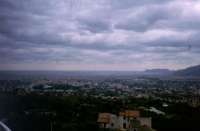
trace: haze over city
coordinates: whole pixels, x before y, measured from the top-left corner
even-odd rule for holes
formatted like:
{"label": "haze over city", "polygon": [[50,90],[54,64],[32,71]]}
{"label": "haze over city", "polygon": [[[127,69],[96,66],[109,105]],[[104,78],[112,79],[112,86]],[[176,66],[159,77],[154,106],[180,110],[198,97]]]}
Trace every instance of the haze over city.
{"label": "haze over city", "polygon": [[178,69],[200,64],[200,45],[199,47],[200,35],[200,1],[194,0],[104,0],[14,0],[0,0],[0,45],[0,70],[141,70],[157,68]]}

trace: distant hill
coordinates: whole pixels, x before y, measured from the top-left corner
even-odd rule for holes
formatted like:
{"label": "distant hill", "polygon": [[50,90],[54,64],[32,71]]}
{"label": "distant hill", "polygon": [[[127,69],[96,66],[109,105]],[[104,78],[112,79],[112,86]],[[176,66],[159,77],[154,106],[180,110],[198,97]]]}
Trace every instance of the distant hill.
{"label": "distant hill", "polygon": [[174,71],[167,69],[152,69],[146,70],[142,73],[145,75],[152,76],[161,76],[174,77],[189,78],[200,78],[200,65],[195,65],[197,66],[193,66],[183,69]]}
{"label": "distant hill", "polygon": [[188,67],[188,68],[176,71],[172,74],[175,76],[186,77],[200,77],[200,65],[198,65],[196,66]]}
{"label": "distant hill", "polygon": [[154,75],[161,76],[166,76],[174,74],[172,73],[174,72],[168,69],[148,69],[150,70],[146,70],[143,72],[147,75],[153,75],[156,76]]}

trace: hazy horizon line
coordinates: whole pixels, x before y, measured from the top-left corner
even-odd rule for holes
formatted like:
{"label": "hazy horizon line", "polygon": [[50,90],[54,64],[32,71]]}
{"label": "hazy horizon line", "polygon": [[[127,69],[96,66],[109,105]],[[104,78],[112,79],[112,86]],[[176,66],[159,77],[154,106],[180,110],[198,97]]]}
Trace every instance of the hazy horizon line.
{"label": "hazy horizon line", "polygon": [[65,70],[63,69],[51,69],[53,70],[48,69],[44,70],[46,69],[29,69],[31,70],[27,69],[24,70],[20,69],[0,69],[1,72],[6,71],[37,71],[35,72],[40,71],[61,71],[76,72],[142,72],[150,70],[165,70],[174,71],[186,69],[191,67],[200,66],[198,65],[194,65],[190,66],[177,69],[161,68],[150,68],[138,70],[129,70],[131,69],[124,70],[120,70],[104,69],[105,70],[97,69],[96,70],[94,69],[89,70],[91,69],[79,69],[81,70],[76,69],[72,70],[74,69],[70,70],[71,69],[66,70],[68,69]]}

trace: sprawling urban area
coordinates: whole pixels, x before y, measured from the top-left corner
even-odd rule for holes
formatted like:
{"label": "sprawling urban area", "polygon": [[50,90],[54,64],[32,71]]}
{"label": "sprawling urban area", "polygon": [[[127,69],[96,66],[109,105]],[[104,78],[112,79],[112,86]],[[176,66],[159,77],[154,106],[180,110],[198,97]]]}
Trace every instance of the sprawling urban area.
{"label": "sprawling urban area", "polygon": [[2,118],[2,122],[14,131],[64,131],[69,130],[73,131],[80,130],[86,130],[90,131],[99,130],[107,130],[148,131],[190,130],[191,131],[200,129],[198,122],[200,119],[200,79],[185,79],[181,78],[159,77],[120,75],[104,75],[75,76],[43,78],[39,77],[24,78],[6,79],[0,79],[0,95],[1,109],[0,114]]}

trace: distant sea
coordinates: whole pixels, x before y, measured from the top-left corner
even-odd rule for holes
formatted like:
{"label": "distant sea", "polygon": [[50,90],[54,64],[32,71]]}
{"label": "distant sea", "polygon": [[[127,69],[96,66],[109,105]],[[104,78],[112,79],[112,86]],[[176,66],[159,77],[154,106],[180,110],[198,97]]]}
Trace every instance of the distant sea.
{"label": "distant sea", "polygon": [[63,79],[71,77],[80,78],[91,78],[100,77],[119,76],[133,76],[137,74],[139,74],[139,72],[131,71],[0,71],[0,80],[9,80],[26,79]]}

